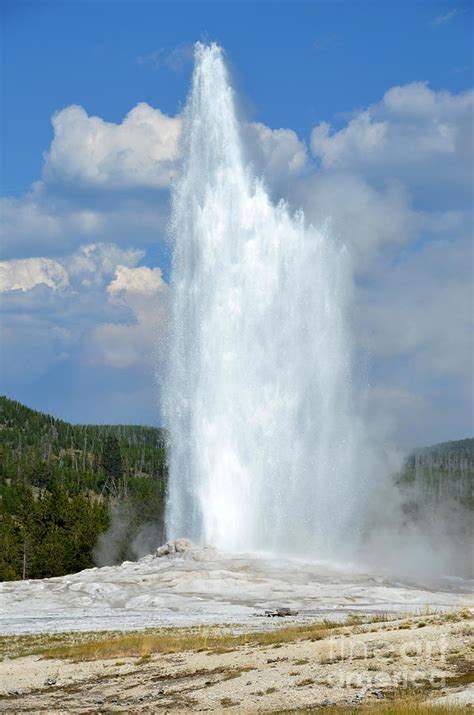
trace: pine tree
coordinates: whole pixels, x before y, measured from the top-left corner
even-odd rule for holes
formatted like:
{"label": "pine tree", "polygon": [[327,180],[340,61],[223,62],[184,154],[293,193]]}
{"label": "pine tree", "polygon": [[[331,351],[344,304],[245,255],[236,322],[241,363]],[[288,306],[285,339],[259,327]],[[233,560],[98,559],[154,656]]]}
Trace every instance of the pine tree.
{"label": "pine tree", "polygon": [[124,475],[123,464],[119,441],[113,434],[108,434],[105,440],[102,455],[102,467],[105,477],[105,481],[102,492],[107,491],[114,496],[118,497],[121,493],[123,485],[123,479]]}

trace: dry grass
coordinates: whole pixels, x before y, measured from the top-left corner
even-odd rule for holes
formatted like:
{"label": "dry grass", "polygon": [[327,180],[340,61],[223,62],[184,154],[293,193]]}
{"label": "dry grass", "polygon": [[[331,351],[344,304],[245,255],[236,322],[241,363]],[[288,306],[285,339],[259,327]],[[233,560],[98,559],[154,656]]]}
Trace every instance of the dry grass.
{"label": "dry grass", "polygon": [[144,658],[154,653],[168,654],[189,651],[206,651],[210,653],[221,653],[231,651],[243,646],[278,646],[288,642],[326,637],[329,631],[333,632],[345,624],[325,621],[309,625],[294,626],[268,631],[237,634],[217,634],[206,628],[184,630],[167,629],[157,632],[144,632],[113,635],[105,634],[78,644],[68,643],[46,648],[41,651],[44,656],[51,658],[71,658],[75,660],[89,660],[130,657]]}
{"label": "dry grass", "polygon": [[[409,628],[415,627],[420,615],[411,619],[406,618],[400,623],[400,618],[393,614],[384,613],[363,618],[356,613],[343,622],[324,621],[302,625],[293,625],[276,629],[235,634],[228,631],[225,626],[220,627],[168,628],[138,632],[70,633],[54,635],[25,636],[0,638],[0,657],[16,657],[33,654],[53,658],[68,658],[79,660],[113,659],[131,657],[146,658],[154,653],[168,654],[189,651],[201,651],[215,654],[229,652],[246,645],[278,648],[286,643],[305,640],[317,641],[325,639],[330,635],[349,631],[353,633],[369,629],[369,624],[379,624],[377,629]],[[460,621],[472,615],[465,609],[456,613],[424,615],[423,624],[446,621],[451,622]]]}
{"label": "dry grass", "polygon": [[[56,647],[70,645],[76,645],[90,641],[95,641],[98,637],[98,632],[69,632],[56,634],[15,635],[3,636],[0,637],[0,661],[9,658],[17,658],[32,655],[42,654],[46,650],[52,647]],[[119,632],[108,632],[108,638],[119,634]]]}
{"label": "dry grass", "polygon": [[230,707],[239,705],[239,702],[234,701],[230,698],[229,697],[225,697],[220,700],[221,705],[224,707]]}
{"label": "dry grass", "polygon": [[[375,703],[355,705],[351,706],[325,706],[323,712],[327,715],[350,715],[354,714],[361,715],[462,715],[466,715],[467,710],[465,706],[446,705],[427,704],[412,698],[406,698],[398,700],[384,703],[379,702]],[[279,711],[274,713],[274,715],[309,715],[315,712],[315,707]]]}
{"label": "dry grass", "polygon": [[296,683],[296,684],[298,687],[302,687],[314,684],[315,682],[313,678],[306,678]]}

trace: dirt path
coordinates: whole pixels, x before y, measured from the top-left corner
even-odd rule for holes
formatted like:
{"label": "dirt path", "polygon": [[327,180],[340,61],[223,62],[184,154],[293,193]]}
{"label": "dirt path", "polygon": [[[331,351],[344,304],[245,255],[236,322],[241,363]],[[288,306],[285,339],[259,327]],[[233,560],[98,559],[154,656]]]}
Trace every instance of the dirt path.
{"label": "dirt path", "polygon": [[399,690],[417,688],[428,696],[459,699],[465,703],[473,702],[473,690],[469,687],[474,621],[465,615],[422,617],[349,627],[326,633],[317,640],[285,641],[268,646],[248,645],[221,652],[181,652],[167,655],[74,662],[70,659],[47,659],[37,655],[5,659],[0,664],[0,712],[53,712],[57,713],[138,712],[230,711],[248,713],[336,704],[341,705],[383,701]]}

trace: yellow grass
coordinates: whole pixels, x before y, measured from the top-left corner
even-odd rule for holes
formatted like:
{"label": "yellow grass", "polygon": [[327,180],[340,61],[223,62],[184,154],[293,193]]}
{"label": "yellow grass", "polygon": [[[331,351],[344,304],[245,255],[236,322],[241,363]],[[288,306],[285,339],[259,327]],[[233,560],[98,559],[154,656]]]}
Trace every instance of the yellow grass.
{"label": "yellow grass", "polygon": [[155,653],[169,654],[185,651],[205,651],[215,653],[230,651],[245,645],[260,646],[277,646],[287,642],[325,638],[329,632],[342,627],[343,623],[324,622],[307,625],[293,626],[268,631],[237,634],[218,634],[210,632],[208,628],[178,631],[174,629],[167,629],[160,632],[146,632],[121,634],[111,637],[107,634],[98,637],[94,640],[77,644],[67,644],[45,649],[42,654],[50,658],[71,658],[75,660],[89,660],[131,657],[145,657]]}
{"label": "yellow grass", "polygon": [[224,653],[245,645],[278,647],[284,643],[302,640],[320,640],[340,629],[354,629],[367,625],[387,622],[389,626],[400,617],[394,614],[383,613],[365,617],[350,614],[344,622],[335,622],[327,620],[311,624],[299,625],[241,634],[233,634],[217,633],[208,627],[181,629],[171,628],[158,631],[148,631],[136,633],[116,634],[89,634],[86,640],[78,644],[69,641],[52,648],[45,648],[41,651],[46,657],[69,658],[80,660],[106,659],[117,657],[141,657],[156,653],[174,653],[184,651],[207,651],[215,653]]}
{"label": "yellow grass", "polygon": [[206,651],[214,653],[224,653],[246,645],[278,647],[288,642],[304,640],[321,640],[337,632],[360,632],[367,629],[372,630],[417,627],[417,622],[438,624],[444,621],[459,621],[472,616],[467,608],[454,613],[436,614],[424,618],[414,614],[401,620],[397,615],[385,613],[362,618],[358,615],[349,616],[344,622],[325,621],[302,625],[295,625],[269,630],[238,634],[221,631],[218,627],[170,628],[127,633],[108,632],[100,633],[69,633],[53,635],[27,636],[12,636],[0,639],[0,658],[21,656],[31,654],[40,654],[47,657],[68,658],[83,660],[149,656],[154,653],[174,653],[184,651]]}

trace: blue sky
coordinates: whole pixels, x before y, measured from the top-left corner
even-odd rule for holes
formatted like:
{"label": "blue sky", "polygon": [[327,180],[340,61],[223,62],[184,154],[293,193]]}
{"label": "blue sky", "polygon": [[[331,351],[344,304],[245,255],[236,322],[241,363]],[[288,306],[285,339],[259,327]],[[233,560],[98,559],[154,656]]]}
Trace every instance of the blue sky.
{"label": "blue sky", "polygon": [[[154,373],[158,363],[148,336],[161,329],[139,292],[136,278],[146,282],[148,299],[165,312],[170,253],[165,238],[170,183],[147,161],[153,142],[164,140],[155,164],[174,172],[179,158],[172,147],[192,73],[191,44],[198,39],[217,40],[226,51],[248,129],[248,153],[275,195],[303,208],[312,221],[333,217],[336,230],[353,251],[356,286],[354,322],[369,364],[370,410],[377,421],[383,413],[388,437],[401,445],[467,436],[472,430],[469,366],[473,347],[466,335],[471,287],[470,255],[472,143],[472,2],[321,2],[153,2],[101,1],[21,2],[2,1],[3,66],[2,93],[3,301],[2,392],[73,421],[161,422]],[[84,145],[100,129],[105,154],[92,172],[83,162]],[[127,124],[123,118],[143,102],[147,107]],[[149,139],[141,121],[154,128]],[[129,354],[129,341],[136,343],[136,354]]]}
{"label": "blue sky", "polygon": [[42,153],[49,145],[52,137],[50,115],[69,104],[79,104],[108,121],[117,122],[138,102],[145,101],[171,115],[177,112],[185,101],[192,65],[186,60],[178,73],[167,65],[166,55],[201,38],[218,41],[226,49],[250,117],[273,127],[291,127],[301,136],[308,136],[315,123],[375,102],[388,87],[417,80],[427,80],[432,88],[458,92],[471,86],[472,3],[356,1],[270,2],[149,2],[116,0],[88,1],[62,0],[58,2],[6,0],[2,4],[4,28],[4,135],[3,192],[15,195],[25,192],[41,173]]}

